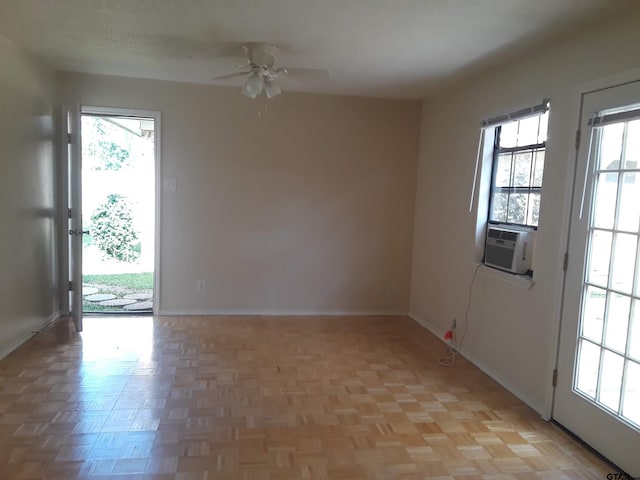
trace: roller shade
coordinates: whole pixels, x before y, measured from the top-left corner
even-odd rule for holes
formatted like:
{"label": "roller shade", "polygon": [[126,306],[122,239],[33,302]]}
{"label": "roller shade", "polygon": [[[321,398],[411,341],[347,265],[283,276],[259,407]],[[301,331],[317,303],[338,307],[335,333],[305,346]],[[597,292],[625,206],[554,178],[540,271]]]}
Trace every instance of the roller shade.
{"label": "roller shade", "polygon": [[523,119],[529,117],[542,114],[549,110],[550,103],[550,99],[543,99],[542,103],[523,109],[506,114],[501,115],[484,120],[481,123],[481,127],[484,129],[498,126],[509,122]]}
{"label": "roller shade", "polygon": [[610,124],[623,122],[635,120],[640,118],[640,107],[635,109],[621,112],[602,115],[598,115],[588,120],[588,125],[592,127],[599,127],[604,126]]}

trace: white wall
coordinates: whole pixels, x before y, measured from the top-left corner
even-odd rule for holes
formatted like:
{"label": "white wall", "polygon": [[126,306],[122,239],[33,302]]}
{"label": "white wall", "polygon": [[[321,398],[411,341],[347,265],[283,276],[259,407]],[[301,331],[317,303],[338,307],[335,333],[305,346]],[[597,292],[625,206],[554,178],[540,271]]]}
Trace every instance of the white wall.
{"label": "white wall", "polygon": [[0,141],[0,220],[3,224],[0,233],[0,358],[28,338],[32,331],[39,330],[57,310],[56,295],[54,179],[52,103],[55,90],[54,76],[16,48],[12,43],[0,36]]}
{"label": "white wall", "polygon": [[562,275],[562,258],[565,248],[568,201],[567,186],[572,167],[574,136],[578,120],[575,108],[578,85],[640,66],[638,47],[640,43],[640,12],[635,13],[556,43],[458,84],[423,103],[415,219],[412,282],[410,310],[413,317],[437,333],[445,332],[454,317],[458,318],[458,332],[463,327],[469,286],[473,272],[474,234],[477,212],[468,212],[480,121],[485,118],[539,102],[547,96],[552,100],[540,222],[535,263],[535,284],[531,290],[504,281],[504,277],[489,275],[480,269],[475,283],[468,329],[463,348],[464,354],[540,412],[546,412],[549,404]]}
{"label": "white wall", "polygon": [[[162,114],[162,177],[177,179],[177,191],[162,190],[161,247],[161,313],[259,313],[404,312],[408,311],[414,195],[418,147],[420,103],[286,92],[272,101],[246,99],[240,89],[66,73],[60,75],[61,103],[160,110]],[[207,280],[207,293],[196,293],[196,280]],[[390,293],[382,293],[382,286],[391,288]]]}

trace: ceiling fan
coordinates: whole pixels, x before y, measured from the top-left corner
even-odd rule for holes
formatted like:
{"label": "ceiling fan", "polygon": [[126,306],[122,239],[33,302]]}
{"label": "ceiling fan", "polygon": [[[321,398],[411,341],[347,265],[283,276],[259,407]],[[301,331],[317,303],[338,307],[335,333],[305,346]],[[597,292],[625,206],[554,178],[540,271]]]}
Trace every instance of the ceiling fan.
{"label": "ceiling fan", "polygon": [[241,65],[242,71],[221,75],[211,78],[215,80],[225,80],[243,76],[248,76],[242,91],[243,94],[251,98],[255,98],[263,92],[269,99],[283,93],[276,79],[285,76],[289,79],[295,81],[295,77],[307,77],[326,78],[331,75],[329,70],[325,69],[290,67],[275,67],[274,63],[279,50],[275,45],[258,42],[250,42],[242,45],[243,50],[246,57],[247,65]]}

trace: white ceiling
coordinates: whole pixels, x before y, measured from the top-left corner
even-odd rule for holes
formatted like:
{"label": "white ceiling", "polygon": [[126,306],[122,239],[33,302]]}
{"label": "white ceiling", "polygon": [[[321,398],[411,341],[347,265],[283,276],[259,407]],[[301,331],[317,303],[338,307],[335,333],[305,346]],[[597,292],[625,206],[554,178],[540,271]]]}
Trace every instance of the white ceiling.
{"label": "white ceiling", "polygon": [[[240,44],[249,41],[268,41],[282,49],[275,65],[326,68],[332,71],[332,79],[305,83],[300,89],[315,92],[418,99],[443,82],[474,68],[493,57],[520,50],[533,41],[541,41],[607,15],[624,13],[624,9],[638,7],[636,0],[0,0],[0,34],[50,63],[56,69],[63,70],[212,84],[211,76],[230,72],[242,61]],[[218,84],[240,84],[243,79],[238,80]]]}

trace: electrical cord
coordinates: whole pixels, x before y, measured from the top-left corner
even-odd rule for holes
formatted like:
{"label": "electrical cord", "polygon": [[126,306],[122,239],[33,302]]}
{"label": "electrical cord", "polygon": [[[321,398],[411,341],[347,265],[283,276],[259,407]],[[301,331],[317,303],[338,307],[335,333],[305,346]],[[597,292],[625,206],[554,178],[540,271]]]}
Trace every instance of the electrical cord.
{"label": "electrical cord", "polygon": [[466,309],[465,314],[465,323],[463,333],[462,332],[460,343],[457,350],[461,351],[465,336],[467,332],[469,321],[469,313],[472,300],[472,294],[476,276],[479,269],[482,264],[480,263],[476,265],[470,284],[468,295],[468,300]]}
{"label": "electrical cord", "polygon": [[473,289],[478,270],[482,264],[480,263],[475,267],[469,287],[467,303],[465,313],[465,322],[462,334],[460,338],[460,342],[456,348],[455,343],[455,322],[451,329],[452,333],[451,341],[448,347],[448,351],[446,355],[438,360],[438,364],[445,367],[450,367],[454,365],[456,356],[461,352],[463,343],[466,335],[469,323],[469,315],[472,299]]}
{"label": "electrical cord", "polygon": [[456,350],[450,345],[449,344],[447,356],[446,355],[438,360],[438,364],[441,366],[446,367],[450,367],[454,366],[455,362],[455,358],[457,354]]}

